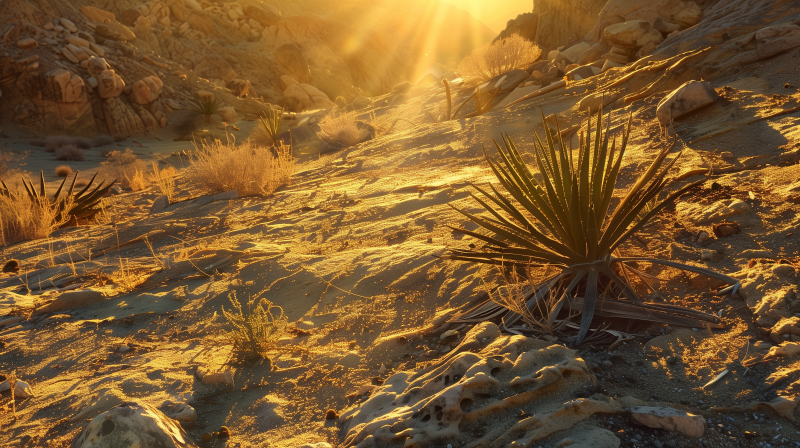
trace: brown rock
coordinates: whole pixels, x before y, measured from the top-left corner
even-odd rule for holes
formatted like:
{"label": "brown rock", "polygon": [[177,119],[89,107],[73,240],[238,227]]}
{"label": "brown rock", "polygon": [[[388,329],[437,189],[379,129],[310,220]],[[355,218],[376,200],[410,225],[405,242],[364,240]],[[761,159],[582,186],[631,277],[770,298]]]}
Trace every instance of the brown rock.
{"label": "brown rock", "polygon": [[96,57],[92,57],[87,60],[87,65],[86,69],[92,77],[97,77],[104,71],[109,69],[110,67],[106,61],[102,58]]}
{"label": "brown rock", "polygon": [[78,64],[80,62],[78,58],[71,51],[65,47],[60,50],[60,52],[65,58],[66,59],[74,64]]}
{"label": "brown rock", "polygon": [[275,50],[273,54],[278,62],[282,65],[301,83],[311,83],[311,74],[308,62],[299,46],[292,43],[288,43],[282,45]]}
{"label": "brown rock", "polygon": [[662,125],[668,125],[672,120],[713,103],[719,98],[713,87],[706,81],[688,81],[669,94],[658,103],[656,114],[659,121]]}
{"label": "brown rock", "polygon": [[208,79],[221,79],[227,82],[231,81],[237,77],[236,73],[225,59],[218,55],[210,54],[205,56],[202,60],[195,65],[194,70],[198,76]]}
{"label": "brown rock", "polygon": [[63,27],[72,33],[76,33],[78,30],[76,26],[73,22],[68,19],[64,18],[60,18],[59,21]]}
{"label": "brown rock", "polygon": [[142,13],[136,9],[126,9],[120,12],[119,22],[127,26],[132,27],[141,16],[142,18]]}
{"label": "brown rock", "polygon": [[121,77],[116,74],[114,70],[105,70],[95,77],[98,79],[98,93],[102,99],[117,98],[125,88],[125,84]]}
{"label": "brown rock", "polygon": [[27,39],[23,39],[18,41],[17,43],[17,47],[23,49],[27,49],[34,48],[38,47],[38,43],[35,39],[29,38]]}
{"label": "brown rock", "polygon": [[726,237],[731,235],[740,233],[741,231],[739,224],[735,221],[733,222],[724,221],[713,225],[713,230],[714,234],[718,237]]}
{"label": "brown rock", "polygon": [[226,87],[231,90],[231,93],[241,98],[246,96],[250,90],[250,84],[247,80],[239,79],[235,79],[227,83]]}
{"label": "brown rock", "polygon": [[115,14],[95,7],[85,5],[80,8],[81,11],[88,19],[102,24],[103,23],[112,22],[116,20]]}
{"label": "brown rock", "polygon": [[94,29],[98,35],[106,39],[117,41],[129,41],[135,39],[136,37],[135,33],[128,27],[118,22],[111,22],[99,25]]}

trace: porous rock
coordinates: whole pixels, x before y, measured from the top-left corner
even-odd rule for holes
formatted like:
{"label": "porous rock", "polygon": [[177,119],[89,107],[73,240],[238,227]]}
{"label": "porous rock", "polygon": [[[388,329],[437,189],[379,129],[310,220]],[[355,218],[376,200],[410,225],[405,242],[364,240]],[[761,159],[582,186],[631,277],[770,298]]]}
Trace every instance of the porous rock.
{"label": "porous rock", "polygon": [[133,446],[159,448],[187,448],[196,446],[189,435],[184,431],[176,421],[171,419],[155,408],[149,405],[131,402],[120,405],[94,418],[72,442],[71,448],[106,448],[129,447]]}
{"label": "porous rock", "polygon": [[659,121],[662,125],[667,125],[672,120],[713,103],[719,98],[714,88],[707,81],[688,81],[673,91],[660,101],[657,107],[656,115]]}
{"label": "porous rock", "polygon": [[631,408],[631,415],[633,420],[638,423],[651,428],[656,428],[678,432],[687,437],[699,438],[704,435],[706,420],[701,416],[697,415],[673,408],[665,407],[635,406]]}
{"label": "porous rock", "polygon": [[[548,346],[548,342],[519,336],[502,336],[494,323],[482,323],[470,330],[458,346],[434,364],[422,369],[397,373],[373,390],[368,400],[344,412],[338,421],[348,428],[344,446],[363,448],[395,446],[441,446],[435,442],[447,439],[455,446],[478,445],[506,446],[514,440],[524,440],[527,446],[569,428],[597,413],[622,412],[622,402],[613,399],[605,400],[575,399],[575,394],[584,387],[594,385],[594,379],[585,363],[574,351],[559,345]],[[478,438],[469,432],[461,432],[463,427],[485,423],[485,433]],[[531,417],[517,419],[521,408]]]}

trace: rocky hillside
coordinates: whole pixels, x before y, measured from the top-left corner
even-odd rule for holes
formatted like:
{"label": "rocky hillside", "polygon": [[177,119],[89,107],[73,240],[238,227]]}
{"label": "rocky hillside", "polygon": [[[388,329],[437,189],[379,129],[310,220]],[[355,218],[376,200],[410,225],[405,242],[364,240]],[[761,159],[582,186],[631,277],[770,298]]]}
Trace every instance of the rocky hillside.
{"label": "rocky hillside", "polygon": [[382,94],[401,82],[428,72],[443,62],[456,61],[474,46],[491,38],[491,33],[479,21],[453,6],[419,0],[402,6],[405,14],[396,14],[400,1],[293,2],[245,0],[231,3],[193,0],[138,1],[134,0],[7,0],[0,5],[2,36],[0,46],[2,118],[39,135],[62,134],[94,135],[101,134],[128,136],[151,132],[168,125],[172,111],[189,108],[198,91],[209,91],[232,110],[222,113],[224,121],[233,122],[240,116],[252,119],[274,103],[295,111],[333,107],[336,97],[351,101],[356,97]]}

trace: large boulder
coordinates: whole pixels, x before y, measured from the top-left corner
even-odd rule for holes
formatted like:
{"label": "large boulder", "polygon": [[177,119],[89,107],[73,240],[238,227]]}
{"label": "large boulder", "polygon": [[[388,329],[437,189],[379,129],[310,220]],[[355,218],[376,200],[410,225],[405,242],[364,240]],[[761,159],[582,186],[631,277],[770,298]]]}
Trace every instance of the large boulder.
{"label": "large boulder", "polygon": [[667,125],[674,119],[706,106],[713,103],[718,99],[718,95],[713,87],[707,81],[693,81],[686,82],[668,95],[658,104],[656,114],[659,121],[662,125]]}
{"label": "large boulder", "polygon": [[314,87],[308,84],[301,83],[289,86],[284,93],[284,100],[288,109],[298,112],[303,110],[326,109],[331,109],[336,106],[325,93]]}
{"label": "large boulder", "polygon": [[136,37],[135,33],[128,27],[116,21],[112,21],[104,24],[96,25],[95,31],[98,35],[106,39],[117,41],[130,41],[135,39]]}
{"label": "large boulder", "polygon": [[175,420],[171,419],[155,408],[147,404],[129,403],[124,403],[94,418],[72,442],[71,448],[109,448],[130,447],[153,448],[187,448],[196,446],[192,439]]}
{"label": "large boulder", "polygon": [[604,29],[604,37],[613,44],[625,45],[640,48],[652,42],[657,44],[664,40],[661,33],[653,28],[650,23],[644,20],[634,20],[611,25]]}
{"label": "large boulder", "polygon": [[585,37],[586,42],[597,43],[603,36],[603,31],[610,25],[626,21],[643,20],[653,25],[659,17],[670,22],[679,24],[683,27],[689,27],[699,23],[702,17],[702,10],[694,1],[672,0],[609,0],[602,8],[598,15],[594,26]]}
{"label": "large boulder", "polygon": [[104,71],[110,69],[110,67],[105,59],[97,57],[92,57],[88,59],[86,68],[89,73],[92,77],[97,77]]}
{"label": "large boulder", "polygon": [[502,31],[496,40],[515,34],[519,34],[528,40],[536,42],[542,48],[549,50],[576,43],[592,29],[600,11],[608,0],[535,0],[533,12],[519,15],[516,19],[509,21],[506,29]]}
{"label": "large boulder", "polygon": [[137,81],[133,84],[129,98],[132,103],[143,105],[151,103],[157,99],[161,93],[163,88],[163,82],[156,76],[149,76]]}
{"label": "large boulder", "polygon": [[116,74],[114,70],[109,69],[101,72],[96,78],[98,82],[98,93],[102,99],[116,98],[120,95],[125,87],[125,83],[120,76]]}
{"label": "large boulder", "polygon": [[299,46],[293,43],[287,43],[278,47],[273,54],[277,61],[284,67],[301,83],[309,83],[312,79],[308,61]]}
{"label": "large boulder", "polygon": [[112,22],[116,20],[115,16],[113,13],[91,6],[85,5],[81,6],[80,10],[88,19],[101,24],[108,23]]}
{"label": "large boulder", "polygon": [[218,55],[212,54],[208,54],[195,65],[194,70],[197,75],[209,79],[222,79],[227,83],[237,78],[237,74],[225,59]]}

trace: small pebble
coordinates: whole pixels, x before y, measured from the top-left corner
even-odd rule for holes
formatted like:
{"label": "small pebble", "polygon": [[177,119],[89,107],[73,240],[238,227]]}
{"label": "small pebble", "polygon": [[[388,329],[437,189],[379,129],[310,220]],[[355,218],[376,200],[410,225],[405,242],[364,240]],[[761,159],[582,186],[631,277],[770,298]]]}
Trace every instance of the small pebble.
{"label": "small pebble", "polygon": [[217,434],[219,438],[228,438],[232,435],[228,427],[224,426],[221,426]]}
{"label": "small pebble", "polygon": [[131,350],[130,347],[124,344],[120,346],[117,351],[120,353],[125,353]]}

